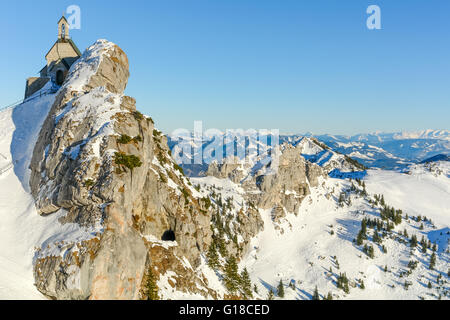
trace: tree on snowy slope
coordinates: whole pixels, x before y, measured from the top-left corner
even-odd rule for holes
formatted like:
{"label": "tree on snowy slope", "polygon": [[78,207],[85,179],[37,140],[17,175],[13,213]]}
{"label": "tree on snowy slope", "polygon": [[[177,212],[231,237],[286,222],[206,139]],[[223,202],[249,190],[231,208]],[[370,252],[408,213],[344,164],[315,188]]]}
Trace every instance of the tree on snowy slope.
{"label": "tree on snowy slope", "polygon": [[158,300],[160,299],[158,295],[158,288],[156,283],[156,279],[152,271],[152,267],[150,267],[147,273],[145,285],[143,289],[143,294],[147,301],[148,300]]}
{"label": "tree on snowy slope", "polygon": [[316,285],[312,298],[312,300],[320,300],[320,297],[317,286]]}
{"label": "tree on snowy slope", "polygon": [[430,270],[434,270],[434,269],[436,262],[436,254],[433,252],[430,259],[430,263],[429,268]]}
{"label": "tree on snowy slope", "polygon": [[284,286],[282,281],[281,278],[277,288],[278,294],[279,297],[282,298],[284,297]]}
{"label": "tree on snowy slope", "polygon": [[235,259],[232,255],[227,259],[226,263],[224,271],[225,271],[224,278],[225,286],[229,293],[232,294],[236,293],[238,291],[240,282],[241,281],[240,277],[238,273],[238,267]]}
{"label": "tree on snowy slope", "polygon": [[245,299],[251,299],[253,298],[252,289],[252,284],[250,279],[249,274],[246,268],[244,268],[244,269],[241,273],[240,279],[241,277],[241,292]]}
{"label": "tree on snowy slope", "polygon": [[207,254],[208,266],[211,267],[213,269],[215,269],[219,267],[219,258],[216,246],[214,241],[210,243],[209,249]]}

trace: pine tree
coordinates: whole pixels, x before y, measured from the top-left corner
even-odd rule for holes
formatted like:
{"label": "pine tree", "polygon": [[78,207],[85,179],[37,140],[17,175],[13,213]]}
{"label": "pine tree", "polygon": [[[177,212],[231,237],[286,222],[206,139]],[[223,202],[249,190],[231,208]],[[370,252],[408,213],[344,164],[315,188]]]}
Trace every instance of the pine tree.
{"label": "pine tree", "polygon": [[320,300],[320,297],[317,286],[316,285],[312,298],[312,300]]}
{"label": "pine tree", "polygon": [[420,252],[425,253],[427,252],[427,247],[425,243],[422,245],[422,251]]}
{"label": "pine tree", "polygon": [[152,267],[150,267],[147,272],[145,285],[143,289],[143,294],[146,298],[146,300],[158,300],[160,299],[158,295],[158,288],[157,286],[155,277],[152,271]]}
{"label": "pine tree", "polygon": [[277,288],[278,295],[280,298],[284,298],[284,286],[282,281],[281,278]]}
{"label": "pine tree", "polygon": [[222,231],[219,236],[217,240],[217,241],[216,245],[219,251],[222,256],[222,257],[226,257],[228,254],[228,252],[225,244],[225,240],[223,236],[223,229],[222,229],[218,232]]}
{"label": "pine tree", "polygon": [[341,207],[344,201],[344,194],[342,193],[340,193],[338,201],[339,205],[341,205]]}
{"label": "pine tree", "polygon": [[333,298],[331,292],[328,292],[328,293],[325,299],[328,300],[333,300]]}
{"label": "pine tree", "polygon": [[273,300],[274,298],[274,294],[272,290],[273,289],[270,289],[267,297],[267,300]]}
{"label": "pine tree", "polygon": [[361,222],[361,231],[364,236],[366,235],[367,229],[367,220],[364,218]]}
{"label": "pine tree", "polygon": [[363,248],[363,252],[367,254],[368,254],[368,246],[366,243]]}
{"label": "pine tree", "polygon": [[381,240],[377,231],[375,230],[374,229],[373,241],[376,243],[380,243],[381,241]]}
{"label": "pine tree", "polygon": [[436,262],[436,256],[434,252],[433,252],[430,259],[430,264],[429,269],[432,270],[434,269]]}
{"label": "pine tree", "polygon": [[345,283],[344,286],[344,292],[348,294],[349,294],[350,291],[348,283]]}
{"label": "pine tree", "polygon": [[417,239],[416,235],[412,235],[410,242],[410,246],[413,248],[417,246]]}
{"label": "pine tree", "polygon": [[341,272],[337,280],[337,287],[344,290],[345,293],[349,293],[348,279],[345,273],[343,275]]}
{"label": "pine tree", "polygon": [[250,279],[249,274],[246,268],[245,267],[241,273],[240,280],[241,278],[241,290],[242,294],[245,299],[252,299],[253,297],[251,286],[251,284],[252,284]]}
{"label": "pine tree", "polygon": [[374,248],[373,246],[369,246],[368,248],[368,252],[367,253],[369,257],[373,259],[374,257]]}
{"label": "pine tree", "polygon": [[219,258],[217,250],[215,243],[215,241],[214,241],[210,244],[207,255],[208,265],[210,268],[215,269],[219,267]]}
{"label": "pine tree", "polygon": [[255,283],[254,286],[254,291],[257,295],[258,293],[258,289]]}
{"label": "pine tree", "polygon": [[361,280],[360,288],[364,290],[365,288],[364,282],[365,281]]}
{"label": "pine tree", "polygon": [[432,285],[430,281],[429,281],[427,286],[430,290],[432,287]]}
{"label": "pine tree", "polygon": [[362,232],[362,230],[359,231],[361,232],[359,232],[356,240],[356,244],[358,245],[362,245],[363,243],[364,236]]}
{"label": "pine tree", "polygon": [[236,292],[239,288],[240,281],[240,277],[238,273],[238,267],[235,259],[232,255],[227,259],[224,271],[224,278],[225,286],[229,293],[232,294],[236,293]]}

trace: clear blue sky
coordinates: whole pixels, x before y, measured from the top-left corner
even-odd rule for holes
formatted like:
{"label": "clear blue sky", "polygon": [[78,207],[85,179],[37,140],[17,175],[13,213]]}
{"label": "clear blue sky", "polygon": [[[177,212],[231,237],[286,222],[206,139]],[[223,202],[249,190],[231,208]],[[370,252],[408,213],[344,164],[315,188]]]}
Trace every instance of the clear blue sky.
{"label": "clear blue sky", "polygon": [[[193,129],[193,120],[203,120],[205,128],[278,128],[283,132],[302,132],[349,134],[360,132],[431,129],[450,129],[450,0],[398,0],[394,1],[334,0],[215,0],[101,1],[11,1],[2,4],[0,12],[0,32],[2,43],[0,54],[0,107],[23,97],[26,77],[35,75],[45,63],[44,56],[56,39],[56,23],[68,5],[75,4],[81,7],[81,30],[71,30],[71,36],[82,52],[97,39],[105,38],[118,44],[128,54],[131,75],[126,93],[136,98],[138,109],[154,118],[157,126],[167,132],[179,127]],[[382,30],[369,31],[366,27],[366,9],[371,3],[381,6]]]}

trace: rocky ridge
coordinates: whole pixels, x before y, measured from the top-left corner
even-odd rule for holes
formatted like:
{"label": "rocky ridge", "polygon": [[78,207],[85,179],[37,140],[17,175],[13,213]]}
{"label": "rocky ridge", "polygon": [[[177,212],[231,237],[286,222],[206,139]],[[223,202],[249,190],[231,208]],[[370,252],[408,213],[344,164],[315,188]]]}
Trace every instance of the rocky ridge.
{"label": "rocky ridge", "polygon": [[[169,270],[199,267],[202,253],[211,242],[210,213],[205,203],[178,166],[171,158],[166,139],[154,126],[152,119],[136,111],[135,100],[123,94],[129,75],[128,58],[118,46],[105,40],[99,40],[85,51],[83,55],[72,67],[66,81],[60,89],[40,132],[32,157],[30,184],[38,212],[42,215],[58,215],[63,229],[72,231],[55,235],[35,251],[34,272],[37,289],[47,296],[56,299],[135,299],[146,298],[142,287],[148,274],[154,274],[157,279]],[[177,290],[196,293],[205,297],[215,297],[216,293],[208,287],[200,271],[173,283]]]}

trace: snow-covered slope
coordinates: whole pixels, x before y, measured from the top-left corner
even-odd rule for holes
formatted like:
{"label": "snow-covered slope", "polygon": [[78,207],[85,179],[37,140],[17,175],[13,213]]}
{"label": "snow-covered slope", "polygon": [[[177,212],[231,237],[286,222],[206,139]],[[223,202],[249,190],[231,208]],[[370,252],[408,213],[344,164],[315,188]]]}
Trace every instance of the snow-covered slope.
{"label": "snow-covered slope", "polygon": [[[297,214],[288,214],[275,222],[272,209],[259,210],[264,224],[264,230],[251,240],[250,249],[240,264],[240,269],[247,268],[256,287],[255,297],[266,299],[271,289],[275,294],[275,299],[282,299],[276,295],[280,279],[284,286],[285,295],[283,299],[312,299],[316,285],[321,299],[330,293],[333,299],[438,299],[449,299],[450,286],[449,279],[449,258],[448,245],[450,237],[450,183],[448,163],[438,163],[438,168],[421,165],[412,166],[407,173],[379,170],[369,170],[367,175],[362,181],[327,178],[320,178],[319,186],[311,189],[311,194],[304,199]],[[244,203],[245,191],[238,185],[226,179],[205,177],[192,179],[195,184],[201,185],[203,189],[211,190],[225,198],[235,199],[236,210],[240,210],[239,205]],[[362,245],[355,243],[363,219],[382,222],[382,229],[376,229],[382,240],[378,244],[374,239],[374,228],[368,227],[367,238]],[[382,204],[379,199],[381,193],[387,206],[402,210],[402,221],[396,225],[390,219],[381,220]],[[349,281],[349,294],[337,287],[337,279],[341,273],[346,275]],[[413,234],[420,241],[424,238],[431,246],[425,252],[422,243],[412,248],[409,242]],[[430,260],[433,253],[433,244],[436,244],[436,266],[430,271]],[[364,244],[374,248],[374,258],[364,252]],[[304,149],[305,153],[318,151],[310,147]],[[393,230],[386,230],[387,222],[393,225]]]}
{"label": "snow-covered slope", "polygon": [[[54,95],[50,94],[39,98],[31,99],[27,102],[12,109],[8,109],[0,112],[0,121],[1,125],[0,132],[0,299],[40,299],[45,298],[35,289],[32,268],[35,247],[40,245],[44,239],[48,238],[60,225],[56,216],[46,218],[39,216],[36,212],[33,199],[29,191],[28,183],[30,158],[38,134],[43,121],[54,99]],[[45,91],[49,88],[45,87],[40,91]]]}
{"label": "snow-covered slope", "polygon": [[406,173],[401,173],[393,171],[377,170],[369,170],[366,184],[368,192],[379,194],[384,194],[387,202],[397,208],[401,208],[411,215],[425,215],[441,225],[446,226],[450,226],[450,162],[443,162],[432,165],[412,165]]}
{"label": "snow-covered slope", "polygon": [[[278,284],[282,279],[285,289],[285,299],[311,299],[316,286],[322,299],[330,292],[334,299],[423,299],[450,298],[444,294],[449,292],[448,262],[449,257],[448,250],[450,216],[450,205],[449,180],[437,182],[430,177],[407,176],[402,174],[378,170],[370,171],[365,180],[369,194],[384,193],[387,203],[401,209],[410,216],[426,216],[432,223],[425,222],[423,231],[420,227],[421,223],[410,219],[395,227],[394,232],[382,241],[388,253],[383,253],[381,245],[374,244],[371,235],[365,243],[373,245],[375,258],[369,258],[353,240],[357,238],[363,218],[379,218],[379,210],[374,210],[364,197],[350,193],[351,204],[340,207],[335,204],[341,190],[350,189],[351,183],[335,179],[327,179],[320,187],[314,188],[311,194],[303,203],[298,215],[289,215],[282,226],[284,231],[282,234],[271,221],[270,209],[261,213],[266,227],[252,242],[253,249],[240,265],[247,267],[252,277],[253,282],[257,284],[260,295],[266,298],[270,289],[276,293]],[[406,229],[410,238],[414,233],[420,242],[422,236],[434,243],[438,243],[437,265],[433,271],[428,269],[431,253],[430,248],[423,254],[419,248],[411,250],[408,240],[401,234]],[[337,278],[340,273],[346,273],[349,280],[350,293],[346,294],[343,290],[337,288]],[[418,265],[408,276],[409,261],[418,261]],[[437,278],[441,274],[444,282],[437,284]],[[363,280],[365,289],[361,289],[359,280]],[[410,286],[405,290],[405,280]],[[433,286],[428,289],[428,281]],[[292,281],[293,287],[287,287]],[[386,265],[388,272],[383,271]],[[372,229],[367,234],[372,235]]]}

